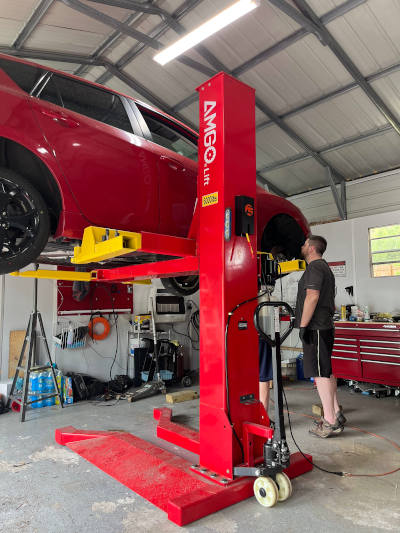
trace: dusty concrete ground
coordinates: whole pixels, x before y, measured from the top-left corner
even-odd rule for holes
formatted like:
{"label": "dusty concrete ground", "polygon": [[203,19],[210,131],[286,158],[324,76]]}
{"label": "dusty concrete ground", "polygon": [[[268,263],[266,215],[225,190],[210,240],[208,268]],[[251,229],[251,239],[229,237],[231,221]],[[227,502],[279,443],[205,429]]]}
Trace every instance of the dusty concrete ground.
{"label": "dusty concrete ground", "polygon": [[[118,404],[79,403],[61,410],[54,407],[31,411],[25,424],[21,424],[16,413],[0,415],[0,532],[5,533],[23,532],[58,533],[107,533],[176,532],[186,530],[192,533],[268,532],[355,532],[400,531],[400,472],[385,477],[363,478],[342,478],[316,470],[293,481],[293,495],[289,500],[270,509],[264,509],[252,498],[196,522],[184,528],[179,528],[168,521],[164,513],[68,449],[57,445],[54,440],[54,428],[70,425],[90,429],[123,429],[168,449],[176,451],[172,445],[157,440],[152,415],[153,407],[165,405],[162,395],[131,404],[121,400]],[[356,473],[376,473],[388,471],[400,466],[400,451],[383,440],[352,428],[357,427],[386,437],[400,443],[400,399],[391,397],[382,399],[351,393],[345,386],[340,392],[340,399],[348,419],[348,428],[339,436],[324,440],[310,437],[308,431],[311,421],[299,413],[311,414],[311,405],[317,401],[316,393],[307,381],[287,386],[287,394],[295,438],[303,450],[312,454],[316,463],[327,469],[350,471]],[[197,427],[198,400],[174,405],[174,411],[180,422]],[[185,451],[183,456],[194,462],[196,457]],[[291,452],[297,451],[289,436]]]}

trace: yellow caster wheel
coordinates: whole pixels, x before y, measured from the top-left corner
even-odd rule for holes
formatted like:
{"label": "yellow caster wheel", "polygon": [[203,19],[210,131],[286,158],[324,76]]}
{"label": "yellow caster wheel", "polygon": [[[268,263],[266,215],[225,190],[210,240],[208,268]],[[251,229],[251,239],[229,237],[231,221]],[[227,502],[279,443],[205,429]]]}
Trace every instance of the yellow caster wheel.
{"label": "yellow caster wheel", "polygon": [[278,501],[284,501],[288,499],[291,495],[292,493],[292,486],[290,478],[284,473],[282,472],[276,474],[276,483],[278,486]]}
{"label": "yellow caster wheel", "polygon": [[267,507],[273,507],[278,500],[278,489],[277,485],[273,479],[269,477],[258,477],[255,481],[253,487],[255,496],[257,500],[262,506]]}

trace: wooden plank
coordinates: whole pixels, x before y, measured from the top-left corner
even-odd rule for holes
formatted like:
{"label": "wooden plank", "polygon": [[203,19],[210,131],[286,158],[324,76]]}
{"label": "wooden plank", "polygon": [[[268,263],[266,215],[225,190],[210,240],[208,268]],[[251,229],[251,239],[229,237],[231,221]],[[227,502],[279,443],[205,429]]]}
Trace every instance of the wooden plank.
{"label": "wooden plank", "polygon": [[[9,353],[8,376],[9,378],[13,378],[15,373],[25,336],[26,332],[25,330],[11,330],[9,338]],[[24,359],[22,363],[24,366],[25,362],[25,358],[27,350],[28,344],[25,349]]]}
{"label": "wooden plank", "polygon": [[191,390],[185,390],[183,391],[182,391],[171,393],[166,394],[166,399],[167,403],[177,403],[185,401],[187,401],[199,398],[199,394],[197,391]]}

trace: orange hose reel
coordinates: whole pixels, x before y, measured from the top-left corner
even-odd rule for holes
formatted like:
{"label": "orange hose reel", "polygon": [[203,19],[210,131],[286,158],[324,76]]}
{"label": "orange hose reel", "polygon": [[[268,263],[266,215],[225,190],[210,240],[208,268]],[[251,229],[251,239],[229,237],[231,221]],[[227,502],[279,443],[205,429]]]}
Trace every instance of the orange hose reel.
{"label": "orange hose reel", "polygon": [[[110,324],[108,320],[103,317],[95,317],[90,320],[88,326],[88,331],[91,338],[95,340],[104,340],[109,335],[110,329]],[[103,331],[100,333],[94,333],[94,329],[97,324],[102,324],[103,326]]]}

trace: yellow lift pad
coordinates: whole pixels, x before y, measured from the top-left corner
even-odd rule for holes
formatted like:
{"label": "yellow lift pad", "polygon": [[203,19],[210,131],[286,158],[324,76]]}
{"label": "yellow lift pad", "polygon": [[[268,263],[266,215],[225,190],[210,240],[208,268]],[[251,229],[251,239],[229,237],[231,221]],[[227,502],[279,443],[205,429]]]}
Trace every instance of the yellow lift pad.
{"label": "yellow lift pad", "polygon": [[290,260],[292,261],[287,261],[279,262],[278,264],[280,269],[280,273],[282,274],[286,274],[299,271],[304,271],[306,268],[306,261],[302,260]]}
{"label": "yellow lift pad", "polygon": [[142,238],[140,233],[116,230],[92,226],[85,228],[82,241],[82,245],[74,248],[74,256],[70,261],[75,264],[84,264],[102,261],[140,250],[142,245]]}
{"label": "yellow lift pad", "polygon": [[95,280],[95,276],[92,274],[96,271],[88,272],[81,272],[58,270],[52,270],[38,269],[40,270],[24,271],[23,272],[17,271],[9,274],[15,276],[26,278],[49,279],[67,281],[90,281]]}

